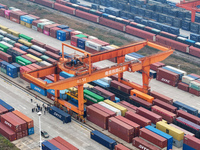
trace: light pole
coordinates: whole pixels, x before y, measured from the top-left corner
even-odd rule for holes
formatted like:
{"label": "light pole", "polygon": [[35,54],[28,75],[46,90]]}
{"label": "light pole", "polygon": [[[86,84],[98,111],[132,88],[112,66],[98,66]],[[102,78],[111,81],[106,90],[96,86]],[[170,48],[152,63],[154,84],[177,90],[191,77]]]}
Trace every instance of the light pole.
{"label": "light pole", "polygon": [[40,120],[41,112],[40,111],[37,113],[39,117],[39,131],[40,139],[39,144],[40,150],[42,150],[41,139],[41,124]]}

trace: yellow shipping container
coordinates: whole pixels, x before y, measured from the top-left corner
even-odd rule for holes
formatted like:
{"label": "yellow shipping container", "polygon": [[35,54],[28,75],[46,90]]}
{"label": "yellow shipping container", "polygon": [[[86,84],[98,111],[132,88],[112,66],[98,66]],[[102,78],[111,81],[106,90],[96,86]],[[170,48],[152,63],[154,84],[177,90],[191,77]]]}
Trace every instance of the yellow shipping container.
{"label": "yellow shipping container", "polygon": [[10,29],[9,29],[6,31],[10,34],[15,35],[13,36],[19,37],[19,35],[20,33]]}
{"label": "yellow shipping container", "polygon": [[160,121],[156,123],[156,128],[170,135],[175,139],[179,141],[183,140],[184,136],[184,132],[171,126],[167,124],[162,121]]}
{"label": "yellow shipping container", "polygon": [[162,118],[162,122],[167,123],[167,121],[163,119]]}
{"label": "yellow shipping container", "polygon": [[9,28],[2,25],[0,25],[0,29],[7,32],[7,31]]}
{"label": "yellow shipping container", "polygon": [[115,48],[120,48],[118,46],[114,45],[109,45]]}
{"label": "yellow shipping container", "polygon": [[31,47],[33,44],[23,39],[19,39],[18,42],[23,44],[29,47]]}
{"label": "yellow shipping container", "polygon": [[39,62],[41,62],[43,60],[31,54],[27,54],[25,55]]}
{"label": "yellow shipping container", "polygon": [[26,23],[26,27],[31,28],[32,28],[32,24],[30,24]]}
{"label": "yellow shipping container", "polygon": [[109,100],[104,100],[104,102],[120,110],[123,117],[124,115],[125,117],[125,113],[127,112],[127,109]]}
{"label": "yellow shipping container", "polygon": [[24,26],[26,26],[26,22],[22,21],[20,21],[20,24]]}
{"label": "yellow shipping container", "polygon": [[84,88],[88,87],[91,88],[95,87],[87,83],[85,83],[84,86]]}

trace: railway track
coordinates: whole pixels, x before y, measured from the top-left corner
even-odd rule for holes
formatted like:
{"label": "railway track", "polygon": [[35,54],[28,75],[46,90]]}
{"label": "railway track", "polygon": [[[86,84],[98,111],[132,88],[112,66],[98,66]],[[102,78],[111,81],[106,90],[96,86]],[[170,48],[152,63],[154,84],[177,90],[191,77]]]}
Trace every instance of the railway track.
{"label": "railway track", "polygon": [[[30,90],[24,87],[13,81],[7,77],[1,74],[0,73],[0,78],[2,79],[6,82],[12,85],[26,93],[30,95],[30,96],[37,97],[37,101],[38,100],[46,104],[46,105],[50,105],[54,104],[49,101],[45,99],[40,96],[37,95]],[[103,132],[94,127],[86,123],[84,123],[76,119],[76,118],[73,114],[71,119],[72,119],[73,123],[74,122],[84,129],[90,132],[94,130],[97,130],[102,133]],[[121,144],[125,145],[123,143],[118,140],[115,139],[116,142],[120,144]],[[128,147],[131,149],[134,149],[130,147]],[[111,137],[107,135],[107,136],[111,138]]]}

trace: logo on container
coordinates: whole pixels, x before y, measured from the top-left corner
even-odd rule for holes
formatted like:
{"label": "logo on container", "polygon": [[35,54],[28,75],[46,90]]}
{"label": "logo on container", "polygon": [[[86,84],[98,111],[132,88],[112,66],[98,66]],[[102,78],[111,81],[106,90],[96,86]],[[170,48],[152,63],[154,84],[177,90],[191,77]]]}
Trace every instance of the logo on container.
{"label": "logo on container", "polygon": [[149,150],[149,149],[143,146],[144,145],[139,145],[139,148],[145,150]]}
{"label": "logo on container", "polygon": [[170,83],[170,80],[168,80],[163,78],[160,80],[168,83]]}
{"label": "logo on container", "polygon": [[5,121],[4,123],[10,127],[12,127],[12,126],[9,122]]}
{"label": "logo on container", "polygon": [[40,92],[41,90],[41,89],[35,86],[34,89]]}
{"label": "logo on container", "polygon": [[56,116],[60,118],[62,118],[62,116],[55,112],[54,111],[54,116]]}

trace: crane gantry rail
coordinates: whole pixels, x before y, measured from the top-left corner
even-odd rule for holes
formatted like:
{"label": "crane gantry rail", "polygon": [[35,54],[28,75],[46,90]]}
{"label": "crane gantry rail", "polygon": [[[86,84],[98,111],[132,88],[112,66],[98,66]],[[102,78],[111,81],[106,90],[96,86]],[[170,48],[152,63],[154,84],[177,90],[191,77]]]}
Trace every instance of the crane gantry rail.
{"label": "crane gantry rail", "polygon": [[[100,52],[96,54],[91,54],[85,51],[66,44],[62,42],[62,57],[58,63],[51,66],[36,70],[24,73],[23,76],[32,82],[46,89],[55,89],[55,102],[67,108],[67,110],[71,110],[77,113],[80,117],[84,115],[84,104],[83,85],[86,83],[105,77],[113,75],[118,74],[118,81],[128,85],[132,87],[145,93],[149,93],[148,92],[150,88],[149,85],[150,78],[149,74],[150,70],[150,65],[156,62],[161,61],[165,59],[174,52],[169,48],[161,46],[151,42],[145,41],[140,42],[121,47],[116,49]],[[136,52],[145,46],[149,46],[157,49],[163,51],[146,57],[136,60],[125,62],[125,55],[129,53]],[[63,90],[74,86],[78,86],[78,107],[75,106],[64,100],[59,99],[59,90]],[[84,54],[83,56],[80,55],[78,59],[82,62],[79,66],[75,67],[76,66],[70,66],[69,60],[64,58],[64,50],[65,46],[69,47]],[[142,86],[123,80],[123,72],[128,71],[133,72],[142,70],[143,84]],[[117,64],[113,66],[105,68],[99,69],[98,70],[92,67],[92,63],[98,62],[104,60],[110,59],[112,58],[117,58]],[[51,74],[55,74],[53,83],[49,83],[43,82],[36,78],[40,78]],[[73,74],[76,76],[62,80],[59,81],[59,72],[64,71],[71,74]]]}

